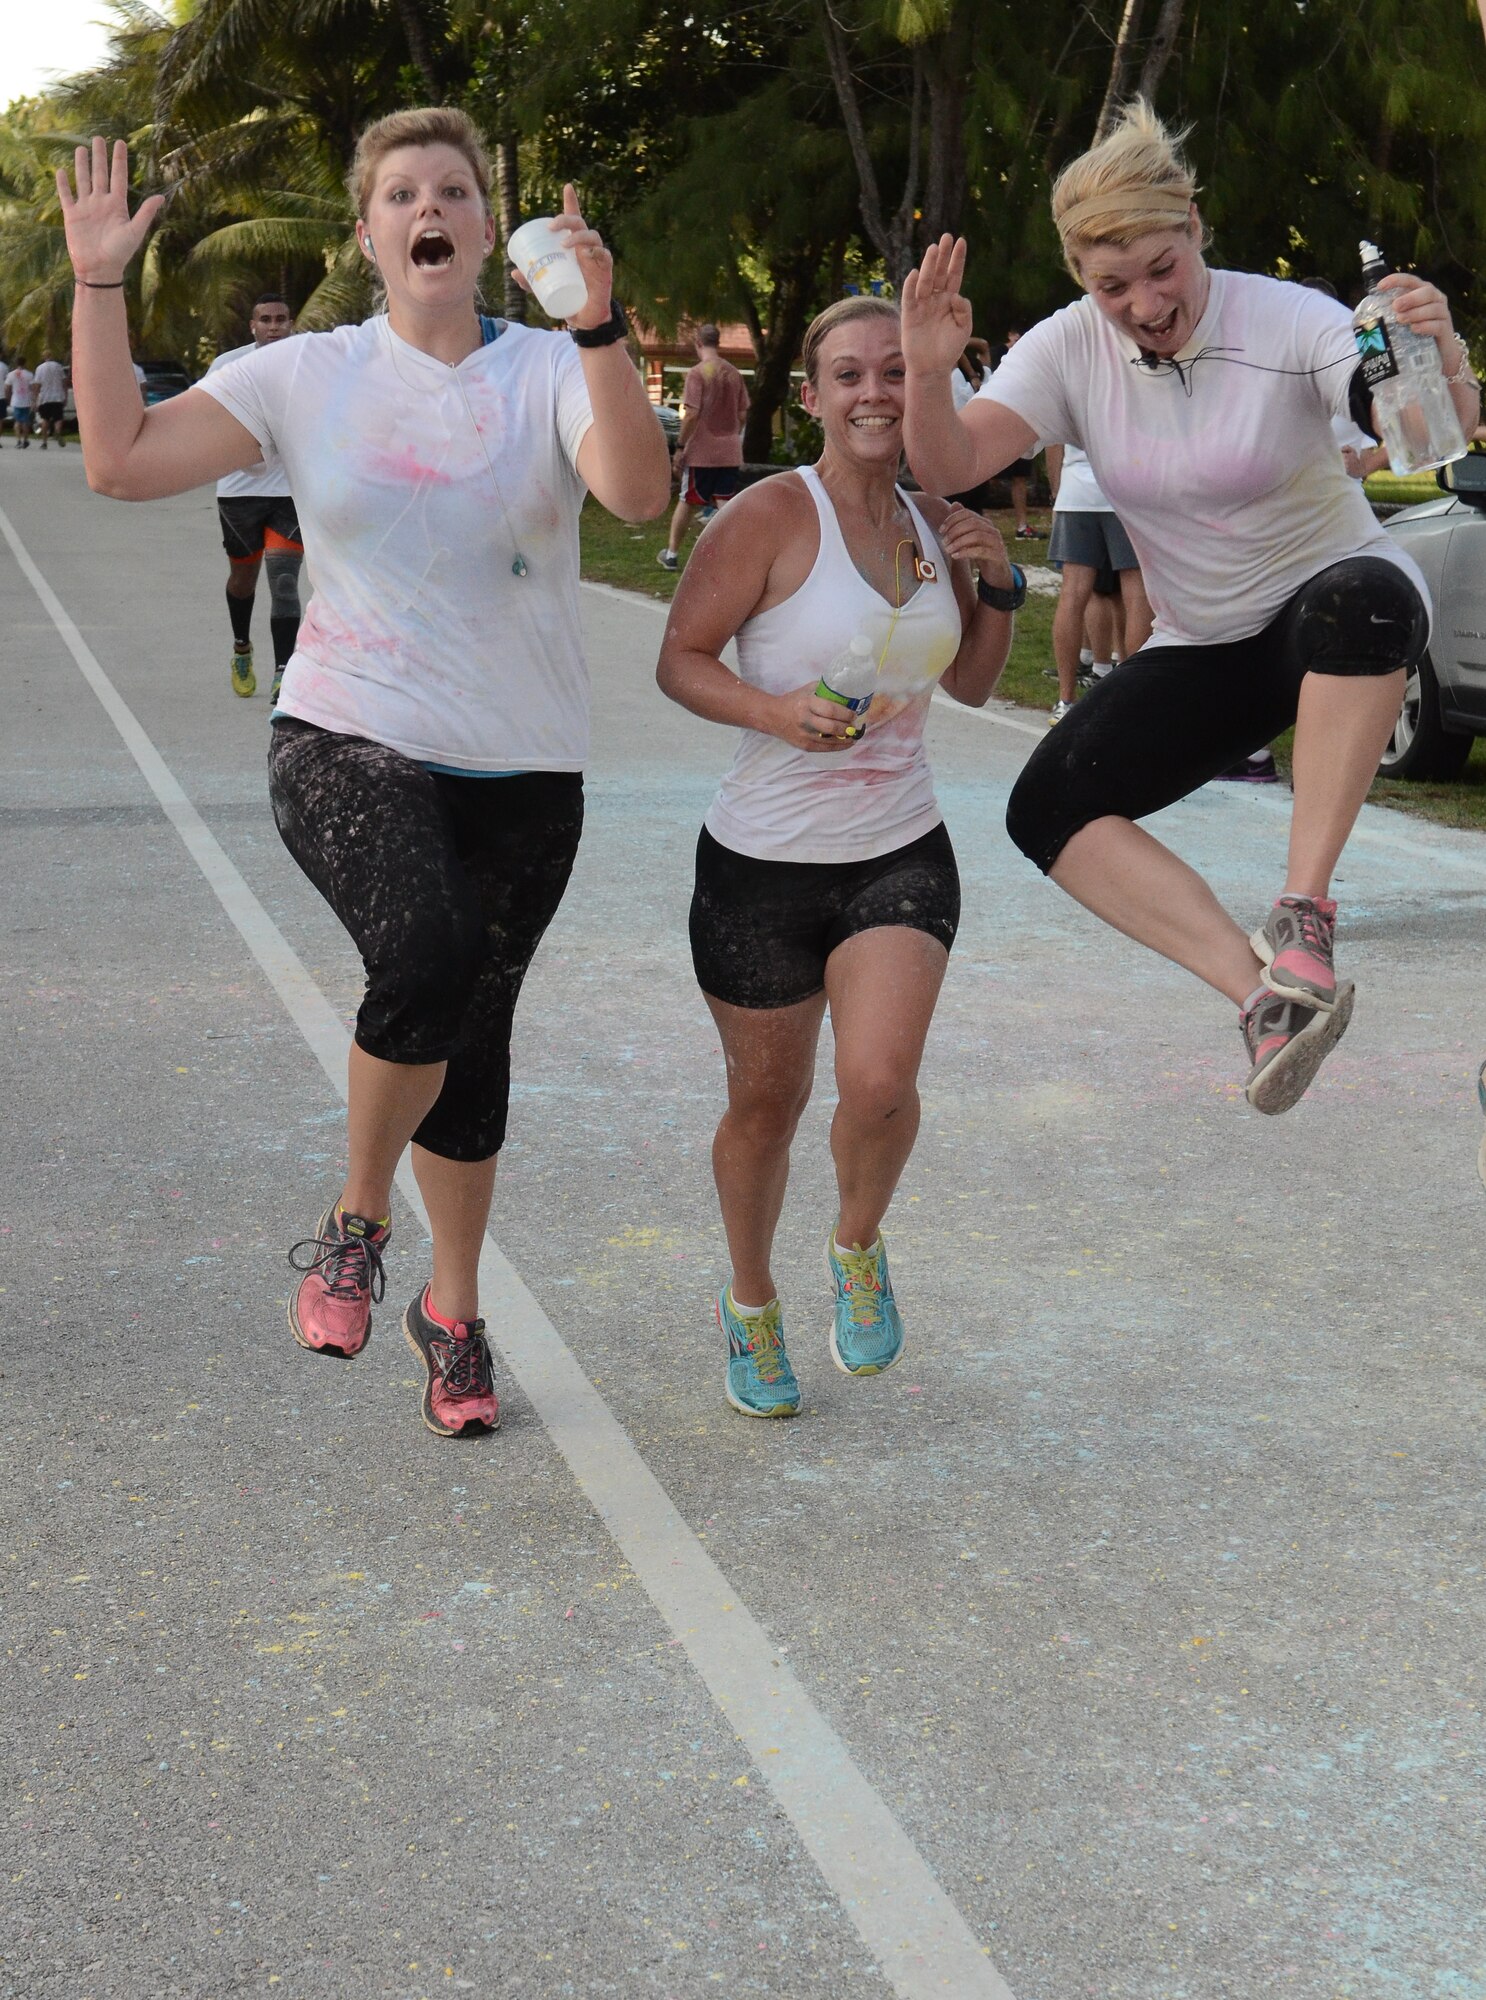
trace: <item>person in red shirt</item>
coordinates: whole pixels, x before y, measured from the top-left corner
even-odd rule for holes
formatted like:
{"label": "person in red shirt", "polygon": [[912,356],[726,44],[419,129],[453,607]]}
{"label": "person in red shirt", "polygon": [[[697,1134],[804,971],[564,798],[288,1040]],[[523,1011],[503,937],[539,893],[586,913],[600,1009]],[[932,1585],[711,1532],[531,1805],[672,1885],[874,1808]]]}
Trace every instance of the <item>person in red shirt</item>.
{"label": "person in red shirt", "polygon": [[699,511],[720,506],[737,492],[742,461],[741,432],[750,401],[742,373],[719,355],[720,333],[715,323],[699,326],[694,339],[699,362],[687,374],[683,392],[683,413],[675,459],[681,473],[682,491],[672,519],[667,547],[656,558],[662,567],[676,570],[680,549]]}

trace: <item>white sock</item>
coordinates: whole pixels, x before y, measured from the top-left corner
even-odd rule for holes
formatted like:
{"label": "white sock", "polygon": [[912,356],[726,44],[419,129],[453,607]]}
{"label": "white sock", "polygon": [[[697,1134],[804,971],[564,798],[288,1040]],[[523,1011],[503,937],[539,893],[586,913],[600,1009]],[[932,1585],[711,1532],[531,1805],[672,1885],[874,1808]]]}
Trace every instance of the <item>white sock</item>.
{"label": "white sock", "polygon": [[756,1306],[744,1304],[738,1301],[730,1285],[728,1289],[728,1294],[732,1309],[738,1316],[746,1318],[759,1317],[767,1310],[767,1304]]}
{"label": "white sock", "polygon": [[1081,667],[1088,667],[1094,664],[1094,655],[1089,647],[1081,647],[1079,655],[1079,663]]}
{"label": "white sock", "polygon": [[1093,661],[1092,666],[1092,671],[1094,678],[1101,679],[1108,676],[1113,670],[1113,661]]}

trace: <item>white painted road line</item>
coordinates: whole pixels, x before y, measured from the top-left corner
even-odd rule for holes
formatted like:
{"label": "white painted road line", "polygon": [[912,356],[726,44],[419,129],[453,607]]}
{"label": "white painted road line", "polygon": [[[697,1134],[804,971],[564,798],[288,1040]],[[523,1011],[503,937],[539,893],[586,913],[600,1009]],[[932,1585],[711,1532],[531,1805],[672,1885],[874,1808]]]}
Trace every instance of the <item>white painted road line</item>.
{"label": "white painted road line", "polygon": [[[901,1826],[855,1764],[844,1742],[814,1703],[688,1526],[512,1266],[488,1235],[479,1264],[482,1294],[494,1341],[581,1488],[745,1747],[893,1989],[906,2000],[1014,2000],[1011,1992]],[[337,1091],[344,1097],[349,1038],[336,1013],[196,810],[0,510],[0,532],[161,807]],[[397,1176],[400,1192],[426,1228],[427,1215],[407,1164]]]}

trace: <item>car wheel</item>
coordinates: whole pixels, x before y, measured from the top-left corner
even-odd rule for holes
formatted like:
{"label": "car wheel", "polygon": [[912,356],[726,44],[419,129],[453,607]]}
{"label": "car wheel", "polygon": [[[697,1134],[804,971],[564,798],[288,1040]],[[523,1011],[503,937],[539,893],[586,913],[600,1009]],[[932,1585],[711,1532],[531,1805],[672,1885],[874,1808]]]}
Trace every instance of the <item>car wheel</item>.
{"label": "car wheel", "polygon": [[1438,683],[1427,652],[1409,675],[1400,717],[1379,765],[1379,777],[1416,781],[1450,779],[1458,775],[1469,756],[1475,737],[1446,731],[1441,720]]}

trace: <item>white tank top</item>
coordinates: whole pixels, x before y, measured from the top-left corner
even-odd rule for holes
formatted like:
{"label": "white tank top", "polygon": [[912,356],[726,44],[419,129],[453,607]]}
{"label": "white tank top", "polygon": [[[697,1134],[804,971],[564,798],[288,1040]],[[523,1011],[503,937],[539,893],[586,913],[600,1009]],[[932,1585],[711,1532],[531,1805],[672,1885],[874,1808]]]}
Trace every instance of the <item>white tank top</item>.
{"label": "white tank top", "polygon": [[[755,858],[825,863],[865,860],[895,851],[932,830],[941,820],[922,737],[932,691],[960,648],[962,624],[947,559],[911,498],[902,492],[924,557],[935,566],[935,580],[921,583],[894,620],[893,607],[860,575],[848,552],[832,503],[814,468],[799,473],[815,504],[819,523],[819,551],[804,584],[785,601],[745,622],[735,638],[741,679],[772,694],[788,693],[816,680],[859,632],[870,638],[881,668],[864,738],[842,753],[808,753],[761,732],[746,730],[704,823],[714,838],[729,849]],[[911,551],[903,549],[903,575],[911,582]]]}

